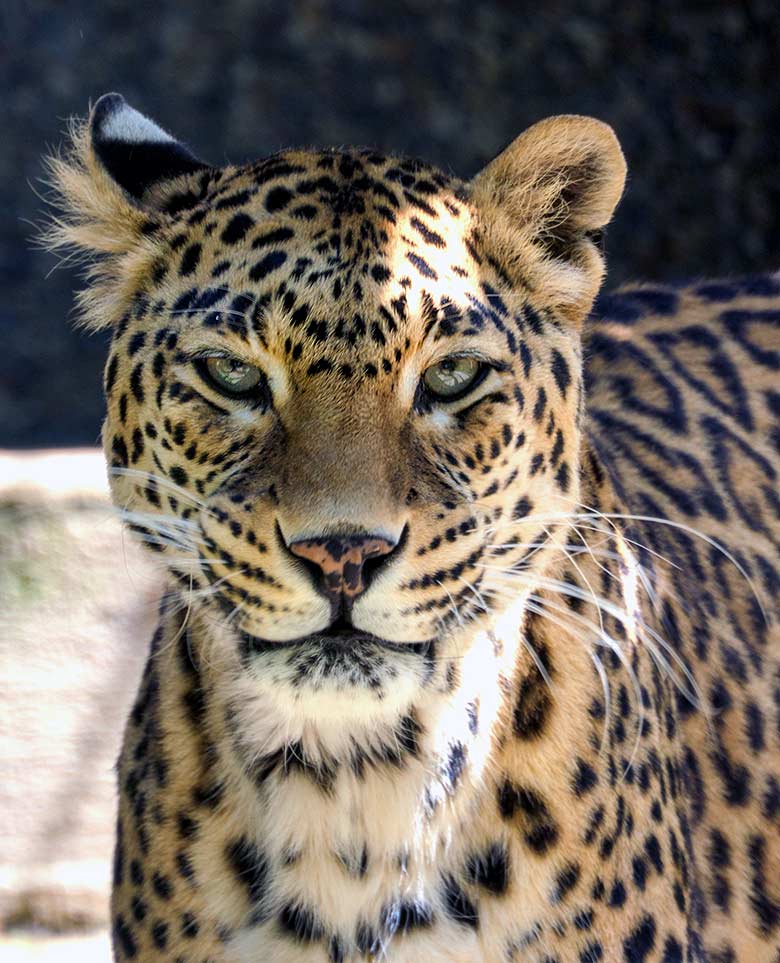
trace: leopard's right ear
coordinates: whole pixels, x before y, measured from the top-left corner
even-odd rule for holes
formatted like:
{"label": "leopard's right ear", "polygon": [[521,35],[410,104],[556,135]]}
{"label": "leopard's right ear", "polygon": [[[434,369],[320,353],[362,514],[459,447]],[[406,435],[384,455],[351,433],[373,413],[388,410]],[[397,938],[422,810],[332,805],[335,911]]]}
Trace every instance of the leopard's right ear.
{"label": "leopard's right ear", "polygon": [[184,144],[178,141],[151,120],[127,104],[121,94],[109,93],[99,99],[92,110],[88,124],[89,144],[96,160],[110,178],[138,204],[156,184],[209,169],[207,165],[197,159]]}
{"label": "leopard's right ear", "polygon": [[122,253],[149,229],[149,218],[166,212],[166,202],[174,195],[185,194],[196,189],[205,172],[207,178],[213,168],[196,158],[187,147],[127,103],[120,94],[111,93],[100,97],[86,120],[72,120],[69,127],[70,142],[64,150],[47,158],[49,181],[55,192],[53,204],[62,211],[63,217],[56,218],[44,238],[44,243],[53,248],[67,247],[93,253]]}
{"label": "leopard's right ear", "polygon": [[84,322],[94,329],[112,323],[106,313],[107,295],[111,287],[120,298],[141,275],[155,254],[154,231],[172,217],[177,204],[188,207],[202,196],[215,170],[196,158],[187,147],[126,103],[122,96],[113,92],[98,99],[87,120],[73,120],[69,127],[70,142],[64,150],[47,158],[48,181],[53,190],[52,204],[57,211],[41,234],[41,245],[51,250],[64,252],[68,258],[85,259],[92,265],[90,272],[91,285],[78,297]]}

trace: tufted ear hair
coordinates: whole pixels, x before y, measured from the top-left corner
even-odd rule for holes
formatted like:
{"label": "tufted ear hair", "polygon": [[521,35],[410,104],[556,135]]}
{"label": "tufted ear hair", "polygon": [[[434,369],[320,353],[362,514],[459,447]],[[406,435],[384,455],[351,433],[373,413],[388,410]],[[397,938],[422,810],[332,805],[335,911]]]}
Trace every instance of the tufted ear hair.
{"label": "tufted ear hair", "polygon": [[520,135],[473,179],[468,190],[476,209],[486,250],[506,268],[512,280],[533,290],[536,300],[575,322],[581,321],[590,309],[603,277],[604,264],[598,243],[601,231],[610,219],[622,193],[626,174],[625,160],[615,134],[609,126],[593,118],[565,114],[539,122]]}
{"label": "tufted ear hair", "polygon": [[88,261],[90,284],[78,297],[83,323],[94,329],[110,325],[158,253],[154,235],[157,229],[173,216],[175,203],[197,202],[215,170],[197,159],[189,149],[132,107],[116,92],[101,96],[86,121],[74,120],[70,126],[70,142],[65,151],[47,158],[49,182],[55,192],[51,202],[59,210],[41,233],[41,245],[53,251],[64,251],[68,258],[79,257]]}

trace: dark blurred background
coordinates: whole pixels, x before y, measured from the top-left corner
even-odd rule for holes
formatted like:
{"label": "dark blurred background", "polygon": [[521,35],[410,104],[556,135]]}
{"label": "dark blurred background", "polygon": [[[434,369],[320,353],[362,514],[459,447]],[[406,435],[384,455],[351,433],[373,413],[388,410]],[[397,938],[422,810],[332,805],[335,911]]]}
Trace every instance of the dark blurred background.
{"label": "dark blurred background", "polygon": [[68,324],[76,273],[31,247],[32,222],[40,219],[43,205],[32,190],[41,174],[40,154],[59,142],[67,115],[86,112],[89,100],[113,89],[189,143],[205,160],[238,162],[296,144],[368,144],[425,157],[468,177],[529,123],[555,112],[593,113],[616,127],[631,169],[628,190],[608,236],[609,286],[631,278],[674,280],[687,276],[742,273],[780,267],[780,17],[776,0],[721,2],[581,0],[578,4],[539,0],[533,4],[481,0],[275,0],[155,0],[4,0],[0,6],[0,68],[5,114],[0,151],[0,192],[4,214],[0,228],[0,447],[91,444],[97,441],[102,407],[99,384],[106,341],[74,332]]}

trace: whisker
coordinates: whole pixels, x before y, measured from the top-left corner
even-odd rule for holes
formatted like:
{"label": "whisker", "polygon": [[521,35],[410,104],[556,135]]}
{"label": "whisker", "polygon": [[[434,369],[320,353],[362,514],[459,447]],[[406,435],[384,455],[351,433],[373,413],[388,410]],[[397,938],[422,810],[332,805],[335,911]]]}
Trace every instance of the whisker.
{"label": "whisker", "polygon": [[[547,669],[542,662],[541,658],[524,632],[520,632],[519,637],[521,643],[529,654],[541,676],[547,685],[551,692],[554,691],[554,684]],[[501,593],[498,588],[487,590],[489,594],[496,595],[501,597]]]}
{"label": "whisker", "polygon": [[[704,709],[705,704],[697,683],[687,664],[668,642],[642,620],[640,612],[640,618],[636,624],[642,636],[642,640],[652,655],[663,660],[661,664],[665,672],[682,694],[696,707]],[[632,617],[618,606],[602,596],[592,598],[578,586],[537,575],[530,576],[523,572],[504,572],[502,577],[508,580],[524,580],[534,588],[541,587],[565,596],[587,602],[592,601],[605,613],[624,625],[632,621]],[[658,647],[664,650],[678,666],[690,685],[690,689],[684,685],[667,660],[658,651]]]}
{"label": "whisker", "polygon": [[681,531],[702,540],[724,556],[737,570],[749,586],[760,608],[766,624],[770,624],[768,615],[757,587],[745,569],[735,557],[724,545],[702,531],[686,524],[657,516],[626,513],[600,512],[582,505],[591,513],[595,513],[606,519],[641,522],[649,524],[657,524]]}
{"label": "whisker", "polygon": [[[618,536],[626,543],[664,562],[677,570],[682,570],[680,566],[660,553],[623,532],[612,523],[608,514],[602,513],[594,509],[592,512],[580,513],[533,513],[524,518],[488,529],[494,534],[501,529],[513,529],[518,525],[533,523],[570,525],[578,521],[591,521],[590,525],[581,524],[576,527],[588,531],[594,531],[605,535],[610,538]],[[595,524],[601,518],[610,524],[609,528]]]}
{"label": "whisker", "polygon": [[619,642],[606,632],[602,632],[596,624],[582,617],[563,606],[557,605],[550,600],[540,596],[530,596],[529,601],[529,609],[571,631],[571,627],[562,620],[550,616],[548,609],[564,614],[567,618],[596,630],[593,641],[597,644],[607,648],[615,654],[629,677],[634,692],[638,713],[635,741],[629,763],[630,766],[638,749],[645,716],[644,705],[642,699],[641,686],[631,663]]}
{"label": "whisker", "polygon": [[595,650],[591,650],[590,655],[592,661],[601,681],[604,697],[605,715],[600,750],[603,755],[608,742],[609,727],[611,719],[611,692],[608,675],[598,654]]}

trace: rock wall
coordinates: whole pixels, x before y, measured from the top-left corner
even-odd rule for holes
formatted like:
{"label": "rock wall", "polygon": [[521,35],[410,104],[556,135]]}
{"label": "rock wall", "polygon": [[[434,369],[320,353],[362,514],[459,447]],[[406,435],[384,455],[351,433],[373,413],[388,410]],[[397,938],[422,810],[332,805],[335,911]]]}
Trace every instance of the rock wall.
{"label": "rock wall", "polygon": [[113,770],[124,722],[134,696],[152,632],[162,578],[154,565],[123,532],[107,500],[102,454],[94,450],[59,453],[13,454],[0,452],[0,809],[0,931],[4,926],[41,924],[54,928],[99,924],[107,918],[115,813],[115,780]]}

